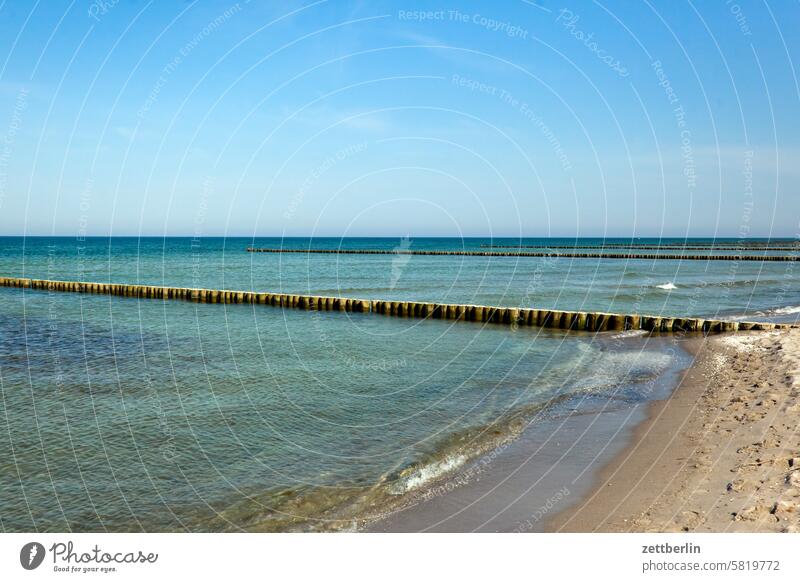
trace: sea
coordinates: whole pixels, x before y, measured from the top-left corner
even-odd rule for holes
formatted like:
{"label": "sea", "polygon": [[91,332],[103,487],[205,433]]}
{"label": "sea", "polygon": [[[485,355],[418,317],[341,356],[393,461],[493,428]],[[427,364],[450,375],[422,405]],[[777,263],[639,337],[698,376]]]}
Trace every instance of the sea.
{"label": "sea", "polygon": [[[371,314],[288,310],[262,305],[222,305],[0,288],[0,530],[5,531],[349,531],[399,508],[476,457],[510,442],[536,423],[589,401],[615,410],[663,396],[652,387],[683,358],[679,337],[669,341],[641,332],[575,332],[488,324],[386,317]],[[490,251],[578,246],[625,253],[621,245],[676,247],[633,252],[681,254],[680,245],[730,247],[694,250],[690,253],[795,255],[796,241],[720,239],[614,239],[382,238],[0,237],[0,276],[423,301],[767,321],[796,322],[800,314],[799,265],[793,262],[602,259],[575,257],[513,257],[279,253],[249,253],[246,248]],[[750,244],[754,250],[738,251],[734,245]]]}

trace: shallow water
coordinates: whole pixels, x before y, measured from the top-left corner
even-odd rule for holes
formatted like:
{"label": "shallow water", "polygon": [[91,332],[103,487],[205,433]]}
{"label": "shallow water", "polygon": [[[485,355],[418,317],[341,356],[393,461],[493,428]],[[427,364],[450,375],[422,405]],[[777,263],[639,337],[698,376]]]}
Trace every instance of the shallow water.
{"label": "shallow water", "polygon": [[[674,355],[640,335],[572,334],[536,329],[510,330],[502,326],[381,318],[361,314],[313,313],[244,305],[212,305],[1,289],[0,294],[0,518],[3,530],[270,530],[338,527],[392,495],[420,487],[494,439],[504,438],[518,418],[528,418],[569,397],[646,399],[654,378],[670,366]],[[672,262],[641,265],[583,260],[537,270],[536,260],[417,257],[398,265],[396,257],[353,256],[253,255],[243,251],[253,240],[127,239],[28,239],[0,239],[0,274],[48,278],[341,294],[372,298],[389,297],[579,308],[630,310],[629,290],[651,276],[655,282],[641,293],[642,311],[678,310],[690,305],[680,292],[702,295],[692,312],[708,315],[748,298],[759,307],[775,306],[774,297],[787,265],[766,265],[763,273],[737,273],[727,296],[721,293],[729,273],[713,278],[708,272],[669,272]],[[398,241],[343,241],[344,245],[398,245]],[[794,290],[785,292],[785,306],[800,304]],[[673,280],[677,289],[668,292],[655,286]],[[257,247],[280,243],[256,240]],[[440,248],[462,243],[439,241]]]}

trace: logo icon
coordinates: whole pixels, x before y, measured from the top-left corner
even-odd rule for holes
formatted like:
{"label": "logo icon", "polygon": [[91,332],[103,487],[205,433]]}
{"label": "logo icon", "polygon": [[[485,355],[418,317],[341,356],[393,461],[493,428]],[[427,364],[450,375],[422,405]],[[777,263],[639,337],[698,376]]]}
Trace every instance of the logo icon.
{"label": "logo icon", "polygon": [[23,546],[20,552],[20,562],[23,568],[27,570],[33,570],[40,566],[45,556],[45,549],[43,545],[37,542],[29,542]]}

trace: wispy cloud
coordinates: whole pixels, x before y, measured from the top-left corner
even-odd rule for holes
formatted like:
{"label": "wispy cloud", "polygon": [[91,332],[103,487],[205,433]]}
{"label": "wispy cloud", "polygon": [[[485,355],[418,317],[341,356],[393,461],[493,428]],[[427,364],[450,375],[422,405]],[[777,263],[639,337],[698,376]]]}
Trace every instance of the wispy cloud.
{"label": "wispy cloud", "polygon": [[468,47],[463,47],[449,43],[436,37],[405,29],[399,29],[394,31],[395,36],[409,46],[419,47],[446,62],[457,66],[459,70],[473,70],[489,74],[506,74],[515,68],[489,54],[485,55]]}

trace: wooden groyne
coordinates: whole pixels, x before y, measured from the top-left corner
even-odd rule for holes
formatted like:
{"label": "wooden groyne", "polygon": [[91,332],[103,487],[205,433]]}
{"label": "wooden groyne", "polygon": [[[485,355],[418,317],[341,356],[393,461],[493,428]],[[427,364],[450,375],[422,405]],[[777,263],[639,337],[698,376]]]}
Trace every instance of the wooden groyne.
{"label": "wooden groyne", "polygon": [[440,256],[518,257],[563,258],[589,258],[631,260],[692,260],[715,261],[759,261],[796,262],[800,260],[800,256],[782,255],[761,256],[749,255],[673,255],[630,253],[583,253],[540,252],[480,251],[403,250],[366,249],[304,249],[260,248],[248,247],[247,251],[253,253],[331,254],[362,255],[417,255]]}
{"label": "wooden groyne", "polygon": [[608,331],[643,330],[653,332],[699,332],[710,333],[743,330],[769,330],[799,327],[789,324],[729,321],[694,318],[684,318],[598,312],[583,312],[462,304],[451,304],[405,301],[371,300],[337,297],[171,287],[47,280],[0,277],[0,286],[55,292],[68,292],[166,300],[179,300],[203,303],[248,304],[317,311],[336,311],[380,314],[388,316],[478,322],[519,326],[529,326],[591,332]]}

